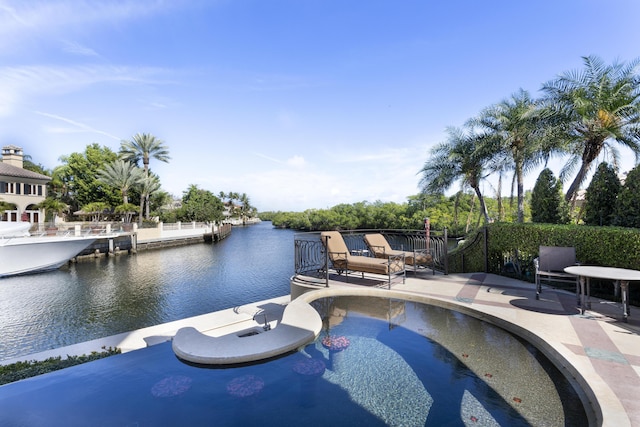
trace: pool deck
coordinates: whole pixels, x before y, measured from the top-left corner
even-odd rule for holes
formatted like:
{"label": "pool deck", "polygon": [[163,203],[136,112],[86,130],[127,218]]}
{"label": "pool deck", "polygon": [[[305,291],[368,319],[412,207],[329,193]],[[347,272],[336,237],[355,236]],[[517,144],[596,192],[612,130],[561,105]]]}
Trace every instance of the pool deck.
{"label": "pool deck", "polygon": [[[469,314],[502,327],[527,339],[539,348],[584,389],[583,400],[597,401],[594,425],[617,427],[640,426],[640,308],[632,307],[628,323],[622,322],[622,311],[620,305],[593,298],[591,309],[581,316],[574,293],[544,288],[539,300],[535,300],[535,289],[533,284],[491,274],[477,273],[446,275],[423,272],[415,276],[409,272],[405,283],[394,284],[391,290],[380,288],[380,281],[359,279],[352,275],[347,285],[342,277],[332,276],[329,289],[341,293],[383,295],[433,303]],[[178,330],[184,327],[192,327],[210,336],[219,337],[264,326],[264,315],[271,327],[276,328],[291,297],[281,297],[155,326],[58,349],[9,360],[1,360],[0,364],[7,364],[20,360],[40,360],[48,357],[85,354],[107,347],[118,347],[124,352],[171,340]],[[328,288],[311,287],[324,290]]]}

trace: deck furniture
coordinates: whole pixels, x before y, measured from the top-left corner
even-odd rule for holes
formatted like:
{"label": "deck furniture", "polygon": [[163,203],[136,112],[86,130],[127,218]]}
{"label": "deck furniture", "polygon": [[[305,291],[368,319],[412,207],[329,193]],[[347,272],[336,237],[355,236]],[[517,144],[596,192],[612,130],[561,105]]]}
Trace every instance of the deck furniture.
{"label": "deck furniture", "polygon": [[321,239],[322,243],[326,249],[329,260],[340,276],[344,270],[347,281],[349,271],[358,272],[362,273],[363,278],[365,273],[378,274],[387,276],[389,288],[393,276],[402,276],[403,284],[405,281],[405,258],[403,254],[391,256],[385,259],[351,254],[341,234],[336,231],[326,231],[321,233]]}
{"label": "deck furniture", "polygon": [[432,253],[428,249],[408,251],[400,250],[396,250],[392,249],[386,238],[381,233],[373,233],[371,234],[365,234],[364,240],[371,253],[373,253],[376,258],[382,258],[386,259],[393,256],[404,255],[405,264],[413,266],[414,275],[416,273],[419,267],[425,267],[429,266],[435,275],[434,260]]}
{"label": "deck furniture", "polygon": [[627,322],[630,314],[629,293],[629,282],[634,281],[640,282],[640,271],[628,269],[610,267],[594,266],[588,266],[573,266],[565,268],[564,271],[568,273],[579,277],[581,309],[583,315],[586,308],[591,308],[590,299],[590,278],[606,279],[619,281],[621,290],[622,298],[623,321]]}
{"label": "deck furniture", "polygon": [[538,299],[542,289],[542,281],[551,282],[556,282],[573,283],[576,287],[576,297],[578,298],[579,285],[577,276],[566,272],[564,268],[578,264],[576,263],[575,247],[539,246],[539,256],[534,259],[536,292],[536,299]]}

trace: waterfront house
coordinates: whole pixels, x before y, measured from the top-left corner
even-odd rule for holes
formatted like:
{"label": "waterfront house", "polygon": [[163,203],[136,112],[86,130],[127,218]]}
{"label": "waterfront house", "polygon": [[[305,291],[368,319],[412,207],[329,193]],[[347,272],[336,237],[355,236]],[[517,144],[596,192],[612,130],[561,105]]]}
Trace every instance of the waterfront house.
{"label": "waterfront house", "polygon": [[46,199],[46,185],[51,179],[50,177],[24,169],[23,165],[24,155],[22,148],[11,145],[2,147],[2,160],[0,164],[0,201],[13,205],[2,212],[2,220],[11,222],[20,220],[29,221],[35,224],[42,224],[44,220],[44,211],[37,208],[38,204]]}

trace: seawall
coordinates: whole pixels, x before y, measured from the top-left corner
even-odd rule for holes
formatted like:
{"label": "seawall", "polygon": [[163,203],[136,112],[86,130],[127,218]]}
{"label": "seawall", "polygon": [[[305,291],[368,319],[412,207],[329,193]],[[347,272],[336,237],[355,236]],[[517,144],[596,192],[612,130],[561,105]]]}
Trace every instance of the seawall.
{"label": "seawall", "polygon": [[132,254],[142,250],[148,250],[202,243],[212,243],[222,240],[231,234],[232,227],[231,224],[222,224],[224,225],[209,228],[174,230],[160,234],[156,236],[145,236],[137,231],[127,232],[121,232],[111,235],[99,236],[95,242],[86,249],[69,261],[73,262],[84,259],[108,256],[113,256],[125,254]]}

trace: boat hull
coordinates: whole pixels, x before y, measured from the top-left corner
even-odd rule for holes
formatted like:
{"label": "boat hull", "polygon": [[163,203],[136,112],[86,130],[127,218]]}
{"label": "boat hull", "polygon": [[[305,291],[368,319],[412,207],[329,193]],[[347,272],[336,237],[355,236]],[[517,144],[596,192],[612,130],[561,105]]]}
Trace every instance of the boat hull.
{"label": "boat hull", "polygon": [[16,275],[33,273],[57,269],[95,242],[96,237],[17,237],[6,239],[0,239],[0,277],[4,277]]}

